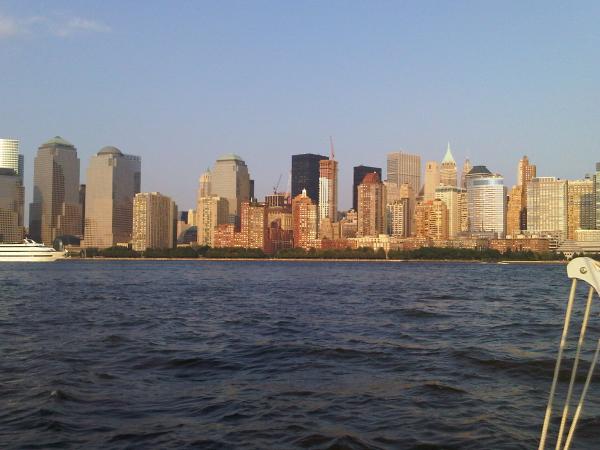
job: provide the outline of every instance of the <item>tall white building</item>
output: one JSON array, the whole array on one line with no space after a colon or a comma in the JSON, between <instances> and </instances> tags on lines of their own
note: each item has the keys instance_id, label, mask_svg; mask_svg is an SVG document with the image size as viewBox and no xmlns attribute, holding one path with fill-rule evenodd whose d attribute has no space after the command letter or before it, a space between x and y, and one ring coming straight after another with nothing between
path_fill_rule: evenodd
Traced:
<instances>
[{"instance_id":1,"label":"tall white building","mask_svg":"<svg viewBox=\"0 0 600 450\"><path fill-rule=\"evenodd\" d=\"M241 203L250 200L250 178L247 166L240 156L233 154L226 154L218 158L211 173L211 194L226 199L228 204L228 222L239 225L240 221Z\"/></svg>"},{"instance_id":2,"label":"tall white building","mask_svg":"<svg viewBox=\"0 0 600 450\"><path fill-rule=\"evenodd\" d=\"M107 248L119 243L129 243L132 238L133 214L133 203L135 195L140 192L141 184L141 158L137 156L124 154L117 148L109 146L101 149L96 155L92 156L87 172L85 201L86 209L84 224L84 246L88 248Z\"/></svg>"},{"instance_id":3,"label":"tall white building","mask_svg":"<svg viewBox=\"0 0 600 450\"><path fill-rule=\"evenodd\" d=\"M393 152L387 154L387 180L399 186L403 184L409 184L415 194L421 191L421 160L420 156L401 152Z\"/></svg>"},{"instance_id":4,"label":"tall white building","mask_svg":"<svg viewBox=\"0 0 600 450\"><path fill-rule=\"evenodd\" d=\"M219 225L228 223L229 215L228 201L224 198L215 196L203 197L198 198L196 212L197 240L198 245L214 247L215 228Z\"/></svg>"},{"instance_id":5,"label":"tall white building","mask_svg":"<svg viewBox=\"0 0 600 450\"><path fill-rule=\"evenodd\" d=\"M469 231L473 233L496 233L498 237L504 237L506 226L506 190L503 177L497 174L493 174L484 166L474 166L466 176Z\"/></svg>"},{"instance_id":6,"label":"tall white building","mask_svg":"<svg viewBox=\"0 0 600 450\"><path fill-rule=\"evenodd\" d=\"M536 177L527 183L527 232L533 234L548 234L556 237L560 241L566 239L568 228L568 209L567 211L568 200L567 195L568 185L566 180L561 180L554 177Z\"/></svg>"},{"instance_id":7,"label":"tall white building","mask_svg":"<svg viewBox=\"0 0 600 450\"><path fill-rule=\"evenodd\" d=\"M337 214L338 192L337 183L338 173L338 162L332 158L327 160L322 160L318 163L320 167L319 178L319 222L327 219L332 222L337 221Z\"/></svg>"}]
</instances>

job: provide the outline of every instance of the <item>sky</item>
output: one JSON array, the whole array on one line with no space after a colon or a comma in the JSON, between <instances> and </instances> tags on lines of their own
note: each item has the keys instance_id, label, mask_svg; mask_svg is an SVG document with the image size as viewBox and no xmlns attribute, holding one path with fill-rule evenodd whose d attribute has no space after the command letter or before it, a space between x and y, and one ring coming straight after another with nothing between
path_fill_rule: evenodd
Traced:
<instances>
[{"instance_id":1,"label":"sky","mask_svg":"<svg viewBox=\"0 0 600 450\"><path fill-rule=\"evenodd\" d=\"M280 190L287 188L292 153L329 153L329 136L333 137L339 168L340 210L351 207L352 166L362 164L385 167L386 153L398 150L422 155L422 161L442 160L448 140L460 168L465 157L505 176L508 187L515 183L517 162L524 153L538 166L538 175L575 179L592 172L600 158L600 2L504 1L226 1L62 1L0 0L0 136L20 139L25 161L26 201L31 201L33 162L39 144L58 134L77 146L83 183L90 157L106 144L142 157L142 191L158 191L172 197L182 209L194 208L199 175L222 154L234 152L247 162L259 198L270 192L281 174Z\"/></svg>"}]
</instances>

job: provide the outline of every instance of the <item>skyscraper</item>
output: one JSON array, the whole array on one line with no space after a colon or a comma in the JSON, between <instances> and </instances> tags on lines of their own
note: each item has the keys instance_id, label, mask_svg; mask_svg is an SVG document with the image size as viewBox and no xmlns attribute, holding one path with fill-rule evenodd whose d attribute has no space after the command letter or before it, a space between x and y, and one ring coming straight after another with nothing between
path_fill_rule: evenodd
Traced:
<instances>
[{"instance_id":1,"label":"skyscraper","mask_svg":"<svg viewBox=\"0 0 600 450\"><path fill-rule=\"evenodd\" d=\"M320 166L320 161L330 159L326 156L315 154L300 154L296 155L292 155L291 193L291 197L294 198L301 194L304 188L308 197L315 201L319 200L319 188Z\"/></svg>"},{"instance_id":2,"label":"skyscraper","mask_svg":"<svg viewBox=\"0 0 600 450\"><path fill-rule=\"evenodd\" d=\"M0 138L0 168L12 169L23 183L23 176L24 164L23 155L20 154L19 149L19 140L15 139L6 139Z\"/></svg>"},{"instance_id":3,"label":"skyscraper","mask_svg":"<svg viewBox=\"0 0 600 450\"><path fill-rule=\"evenodd\" d=\"M12 168L0 168L0 243L12 243L19 242L23 237L23 217L24 195L24 189L20 178Z\"/></svg>"},{"instance_id":4,"label":"skyscraper","mask_svg":"<svg viewBox=\"0 0 600 450\"><path fill-rule=\"evenodd\" d=\"M19 141L15 139L0 139L0 242L18 242L23 238L24 230L24 197L23 174L23 157L19 152Z\"/></svg>"},{"instance_id":5,"label":"skyscraper","mask_svg":"<svg viewBox=\"0 0 600 450\"><path fill-rule=\"evenodd\" d=\"M137 251L144 251L148 249L164 249L173 248L176 243L174 239L176 232L175 228L177 220L177 206L170 198L157 192L150 193L137 193L134 198L133 207L133 215L132 248Z\"/></svg>"},{"instance_id":6,"label":"skyscraper","mask_svg":"<svg viewBox=\"0 0 600 450\"><path fill-rule=\"evenodd\" d=\"M211 175L211 194L227 199L228 205L229 213L228 222L240 226L240 211L241 203L250 200L250 178L247 166L240 156L233 154L226 154L218 158L216 162Z\"/></svg>"},{"instance_id":7,"label":"skyscraper","mask_svg":"<svg viewBox=\"0 0 600 450\"><path fill-rule=\"evenodd\" d=\"M199 185L198 198L207 197L212 196L211 181L212 177L211 174L210 169L207 169L201 176L199 180Z\"/></svg>"},{"instance_id":8,"label":"skyscraper","mask_svg":"<svg viewBox=\"0 0 600 450\"><path fill-rule=\"evenodd\" d=\"M387 180L392 182L399 186L403 184L409 184L413 191L416 193L420 192L421 186L421 160L420 156L399 152L393 152L387 154Z\"/></svg>"},{"instance_id":9,"label":"skyscraper","mask_svg":"<svg viewBox=\"0 0 600 450\"><path fill-rule=\"evenodd\" d=\"M457 187L457 168L456 163L451 152L450 143L448 143L447 149L441 164L440 171L440 184L447 186Z\"/></svg>"},{"instance_id":10,"label":"skyscraper","mask_svg":"<svg viewBox=\"0 0 600 450\"><path fill-rule=\"evenodd\" d=\"M228 202L225 198L214 196L207 197L199 197L196 210L197 239L198 245L214 247L215 230L217 226L228 223L229 213Z\"/></svg>"},{"instance_id":11,"label":"skyscraper","mask_svg":"<svg viewBox=\"0 0 600 450\"><path fill-rule=\"evenodd\" d=\"M358 207L358 185L361 184L365 176L369 173L377 173L380 179L383 179L382 174L382 169L380 168L361 165L353 167L353 199L352 208L356 211Z\"/></svg>"},{"instance_id":12,"label":"skyscraper","mask_svg":"<svg viewBox=\"0 0 600 450\"><path fill-rule=\"evenodd\" d=\"M518 171L518 186L525 186L525 193L527 189L527 183L536 177L536 166L529 163L528 157L525 155L519 160Z\"/></svg>"},{"instance_id":13,"label":"skyscraper","mask_svg":"<svg viewBox=\"0 0 600 450\"><path fill-rule=\"evenodd\" d=\"M337 186L338 182L337 177L337 172L338 168L336 159L321 160L319 163L320 168L319 177L319 221L327 220L331 222L337 221L337 211L338 191Z\"/></svg>"},{"instance_id":14,"label":"skyscraper","mask_svg":"<svg viewBox=\"0 0 600 450\"><path fill-rule=\"evenodd\" d=\"M422 238L436 240L448 240L448 212L446 204L441 199L434 199L436 200L423 202L417 205L415 213L416 216L415 221L415 234L417 238Z\"/></svg>"},{"instance_id":15,"label":"skyscraper","mask_svg":"<svg viewBox=\"0 0 600 450\"><path fill-rule=\"evenodd\" d=\"M535 177L527 185L527 230L529 233L542 234L548 234L554 236L560 241L566 239L568 229L567 218L567 184L566 180L560 180L554 177Z\"/></svg>"},{"instance_id":16,"label":"skyscraper","mask_svg":"<svg viewBox=\"0 0 600 450\"><path fill-rule=\"evenodd\" d=\"M69 142L57 136L42 144L39 148L34 163L34 184L33 201L30 207L30 234L33 239L51 245L56 237L67 235L81 236L81 207L79 199L80 162L77 156L76 148Z\"/></svg>"},{"instance_id":17,"label":"skyscraper","mask_svg":"<svg viewBox=\"0 0 600 450\"><path fill-rule=\"evenodd\" d=\"M521 186L522 200L520 226L521 230L527 230L528 228L527 222L528 218L527 208L528 200L527 201L528 193L528 185L531 180L536 177L536 166L529 163L528 157L526 155L519 160L518 169L518 186Z\"/></svg>"},{"instance_id":18,"label":"skyscraper","mask_svg":"<svg viewBox=\"0 0 600 450\"><path fill-rule=\"evenodd\" d=\"M435 198L441 200L446 205L448 216L448 239L454 239L461 231L461 204L463 196L460 194L464 192L464 190L455 186L445 185L440 185L435 192Z\"/></svg>"},{"instance_id":19,"label":"skyscraper","mask_svg":"<svg viewBox=\"0 0 600 450\"><path fill-rule=\"evenodd\" d=\"M470 172L466 175L469 231L476 233L495 233L500 237L504 237L505 231L506 189L505 189L503 177L497 174L493 174L484 166L474 166Z\"/></svg>"},{"instance_id":20,"label":"skyscraper","mask_svg":"<svg viewBox=\"0 0 600 450\"><path fill-rule=\"evenodd\" d=\"M88 248L107 248L119 243L129 243L132 238L133 214L133 203L135 195L140 192L141 184L141 158L137 156L124 154L116 147L108 146L101 149L96 155L92 156L87 172L86 189L86 211L84 235L84 246Z\"/></svg>"},{"instance_id":21,"label":"skyscraper","mask_svg":"<svg viewBox=\"0 0 600 450\"><path fill-rule=\"evenodd\" d=\"M399 237L409 237L410 223L408 199L405 198L396 200L386 205L386 212L387 216L386 220L387 230L387 234Z\"/></svg>"},{"instance_id":22,"label":"skyscraper","mask_svg":"<svg viewBox=\"0 0 600 450\"><path fill-rule=\"evenodd\" d=\"M567 239L575 239L575 230L582 229L588 230L595 229L595 208L594 183L592 179L588 178L583 180L567 181L567 206L568 224Z\"/></svg>"},{"instance_id":23,"label":"skyscraper","mask_svg":"<svg viewBox=\"0 0 600 450\"><path fill-rule=\"evenodd\" d=\"M520 233L522 229L521 224L522 224L523 202L523 186L519 186L517 185L512 188L509 194L507 209L507 225L506 234L514 238L514 237Z\"/></svg>"},{"instance_id":24,"label":"skyscraper","mask_svg":"<svg viewBox=\"0 0 600 450\"><path fill-rule=\"evenodd\" d=\"M379 177L377 173L369 173L364 178L362 182L358 187L358 222L357 237L377 236L386 232L386 206L385 202L386 198L385 190L385 186Z\"/></svg>"},{"instance_id":25,"label":"skyscraper","mask_svg":"<svg viewBox=\"0 0 600 450\"><path fill-rule=\"evenodd\" d=\"M436 188L440 185L440 167L436 161L428 161L425 166L424 198L424 201L429 201L435 199L435 192Z\"/></svg>"},{"instance_id":26,"label":"skyscraper","mask_svg":"<svg viewBox=\"0 0 600 450\"><path fill-rule=\"evenodd\" d=\"M302 193L293 198L292 203L293 237L294 247L307 249L313 247L313 243L317 238L317 220L318 212L317 207L307 194L306 190L303 190Z\"/></svg>"},{"instance_id":27,"label":"skyscraper","mask_svg":"<svg viewBox=\"0 0 600 450\"><path fill-rule=\"evenodd\" d=\"M461 183L460 187L461 187L466 190L466 178L469 173L472 169L473 167L469 159L467 157L464 162L462 169L461 176Z\"/></svg>"}]
</instances>

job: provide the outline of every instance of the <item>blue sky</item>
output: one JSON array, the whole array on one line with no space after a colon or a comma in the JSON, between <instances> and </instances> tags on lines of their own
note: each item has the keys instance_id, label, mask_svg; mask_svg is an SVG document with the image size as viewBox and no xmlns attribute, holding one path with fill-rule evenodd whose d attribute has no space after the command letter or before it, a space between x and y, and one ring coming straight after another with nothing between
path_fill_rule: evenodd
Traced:
<instances>
[{"instance_id":1,"label":"blue sky","mask_svg":"<svg viewBox=\"0 0 600 450\"><path fill-rule=\"evenodd\" d=\"M424 160L442 159L448 139L460 167L465 157L504 175L508 185L514 184L517 161L525 153L538 165L538 175L578 178L592 171L600 157L600 57L600 2L537 2L265 1L213 2L187 1L104 2L28 1L0 1L0 136L20 138L26 161L27 197L30 201L33 160L38 145L58 134L76 144L81 160L83 182L90 156L107 144L142 157L142 189L170 194L182 208L194 207L198 177L221 153L236 152L246 160L260 197L269 191L282 173L282 187L286 186L292 153L328 153L329 135L333 135L340 169L340 208L351 207L351 166L362 164L385 166L386 152L402 150L420 154Z\"/></svg>"}]
</instances>

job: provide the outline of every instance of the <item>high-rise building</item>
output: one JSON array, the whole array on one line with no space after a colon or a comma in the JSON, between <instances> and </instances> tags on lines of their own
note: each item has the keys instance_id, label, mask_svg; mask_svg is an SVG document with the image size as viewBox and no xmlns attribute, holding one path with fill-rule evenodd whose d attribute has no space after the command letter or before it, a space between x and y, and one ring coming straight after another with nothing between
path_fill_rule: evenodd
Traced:
<instances>
[{"instance_id":1,"label":"high-rise building","mask_svg":"<svg viewBox=\"0 0 600 450\"><path fill-rule=\"evenodd\" d=\"M297 155L292 155L291 188L291 197L294 198L301 194L305 188L308 197L316 201L319 197L320 161L330 159L326 156L315 154L299 154Z\"/></svg>"},{"instance_id":2,"label":"high-rise building","mask_svg":"<svg viewBox=\"0 0 600 450\"><path fill-rule=\"evenodd\" d=\"M386 202L385 186L379 177L377 173L371 173L366 175L362 182L358 187L358 222L357 237L377 236L386 232Z\"/></svg>"},{"instance_id":3,"label":"high-rise building","mask_svg":"<svg viewBox=\"0 0 600 450\"><path fill-rule=\"evenodd\" d=\"M150 193L137 193L134 198L133 207L133 217L132 248L137 251L144 251L148 249L164 249L173 248L177 242L174 238L176 234L177 210L177 206L169 197L156 192Z\"/></svg>"},{"instance_id":4,"label":"high-rise building","mask_svg":"<svg viewBox=\"0 0 600 450\"><path fill-rule=\"evenodd\" d=\"M228 202L225 198L213 196L201 197L197 199L196 220L198 245L213 247L215 240L215 230L218 226L228 223L229 213Z\"/></svg>"},{"instance_id":5,"label":"high-rise building","mask_svg":"<svg viewBox=\"0 0 600 450\"><path fill-rule=\"evenodd\" d=\"M528 157L526 155L519 160L518 171L518 186L525 186L524 192L526 193L527 189L527 183L531 181L532 179L536 177L536 166L529 163Z\"/></svg>"},{"instance_id":6,"label":"high-rise building","mask_svg":"<svg viewBox=\"0 0 600 450\"><path fill-rule=\"evenodd\" d=\"M410 232L410 223L408 199L405 198L396 200L386 205L387 220L387 234L398 237L408 237Z\"/></svg>"},{"instance_id":7,"label":"high-rise building","mask_svg":"<svg viewBox=\"0 0 600 450\"><path fill-rule=\"evenodd\" d=\"M319 221L327 220L331 222L337 221L338 183L337 179L338 163L334 158L326 160L321 160L319 164L320 168L319 177Z\"/></svg>"},{"instance_id":8,"label":"high-rise building","mask_svg":"<svg viewBox=\"0 0 600 450\"><path fill-rule=\"evenodd\" d=\"M447 186L457 187L457 168L456 163L451 152L450 143L448 143L447 149L441 164L440 171L440 184Z\"/></svg>"},{"instance_id":9,"label":"high-rise building","mask_svg":"<svg viewBox=\"0 0 600 450\"><path fill-rule=\"evenodd\" d=\"M201 176L199 180L199 187L198 194L197 198L208 197L212 195L211 182L212 177L211 174L210 169L207 169Z\"/></svg>"},{"instance_id":10,"label":"high-rise building","mask_svg":"<svg viewBox=\"0 0 600 450\"><path fill-rule=\"evenodd\" d=\"M575 232L579 229L590 230L595 229L595 206L594 183L591 178L581 180L567 181L567 217L568 224L567 239L575 239Z\"/></svg>"},{"instance_id":11,"label":"high-rise building","mask_svg":"<svg viewBox=\"0 0 600 450\"><path fill-rule=\"evenodd\" d=\"M88 248L107 248L120 243L129 243L132 238L133 216L133 203L135 195L141 191L141 157L125 154L115 147L108 146L102 148L96 155L92 156L87 170L86 185L86 212L84 234L84 246Z\"/></svg>"},{"instance_id":12,"label":"high-rise building","mask_svg":"<svg viewBox=\"0 0 600 450\"><path fill-rule=\"evenodd\" d=\"M12 169L20 179L23 185L23 178L24 162L23 155L20 154L19 147L19 140L15 139L0 138L0 169Z\"/></svg>"},{"instance_id":13,"label":"high-rise building","mask_svg":"<svg viewBox=\"0 0 600 450\"><path fill-rule=\"evenodd\" d=\"M423 195L424 201L429 201L435 199L435 192L436 188L440 185L440 167L436 161L427 161L425 167L424 197Z\"/></svg>"},{"instance_id":14,"label":"high-rise building","mask_svg":"<svg viewBox=\"0 0 600 450\"><path fill-rule=\"evenodd\" d=\"M466 190L466 178L469 173L472 169L473 167L469 159L467 157L464 162L462 169L461 178L461 183L460 187L461 187Z\"/></svg>"},{"instance_id":15,"label":"high-rise building","mask_svg":"<svg viewBox=\"0 0 600 450\"><path fill-rule=\"evenodd\" d=\"M399 152L393 152L387 154L387 180L392 182L399 186L403 184L409 184L413 191L416 193L420 192L421 186L421 160L420 156Z\"/></svg>"},{"instance_id":16,"label":"high-rise building","mask_svg":"<svg viewBox=\"0 0 600 450\"><path fill-rule=\"evenodd\" d=\"M415 234L417 238L423 238L435 240L448 240L448 211L445 203L439 199L434 200L422 202L416 206L415 215Z\"/></svg>"},{"instance_id":17,"label":"high-rise building","mask_svg":"<svg viewBox=\"0 0 600 450\"><path fill-rule=\"evenodd\" d=\"M523 202L523 187L517 185L512 188L509 194L507 206L507 225L506 234L513 237L521 233L522 228L521 226L522 222Z\"/></svg>"},{"instance_id":18,"label":"high-rise building","mask_svg":"<svg viewBox=\"0 0 600 450\"><path fill-rule=\"evenodd\" d=\"M461 233L469 231L469 213L467 197L467 193L466 189L462 189L462 190L459 194L460 219L460 229Z\"/></svg>"},{"instance_id":19,"label":"high-rise building","mask_svg":"<svg viewBox=\"0 0 600 450\"><path fill-rule=\"evenodd\" d=\"M270 253L271 249L269 241L269 231L267 219L267 206L264 204L243 202L241 208L241 231L244 248L255 248L263 250L266 253Z\"/></svg>"},{"instance_id":20,"label":"high-rise building","mask_svg":"<svg viewBox=\"0 0 600 450\"><path fill-rule=\"evenodd\" d=\"M24 196L23 173L23 157L19 152L19 141L15 139L0 139L0 242L20 242L24 234Z\"/></svg>"},{"instance_id":21,"label":"high-rise building","mask_svg":"<svg viewBox=\"0 0 600 450\"><path fill-rule=\"evenodd\" d=\"M527 183L527 231L532 234L552 235L560 241L566 239L568 229L567 212L567 184L566 180L561 180L554 177L536 177Z\"/></svg>"},{"instance_id":22,"label":"high-rise building","mask_svg":"<svg viewBox=\"0 0 600 450\"><path fill-rule=\"evenodd\" d=\"M353 199L352 208L356 211L358 207L358 185L361 184L365 176L369 173L377 173L380 179L383 179L382 174L382 169L377 167L373 167L361 165L353 167Z\"/></svg>"},{"instance_id":23,"label":"high-rise building","mask_svg":"<svg viewBox=\"0 0 600 450\"><path fill-rule=\"evenodd\" d=\"M506 190L503 177L497 174L493 174L484 166L474 166L472 170L466 175L469 231L473 233L494 233L499 237L503 237L505 233L506 219L505 213L506 209Z\"/></svg>"},{"instance_id":24,"label":"high-rise building","mask_svg":"<svg viewBox=\"0 0 600 450\"><path fill-rule=\"evenodd\" d=\"M463 196L461 194L465 192L464 190L455 186L445 185L440 185L435 192L435 198L443 201L447 208L448 220L448 239L454 239L461 231L461 213Z\"/></svg>"},{"instance_id":25,"label":"high-rise building","mask_svg":"<svg viewBox=\"0 0 600 450\"><path fill-rule=\"evenodd\" d=\"M273 194L269 194L265 196L265 204L269 207L283 207L287 205L287 195L284 193L278 193L274 192Z\"/></svg>"},{"instance_id":26,"label":"high-rise building","mask_svg":"<svg viewBox=\"0 0 600 450\"><path fill-rule=\"evenodd\" d=\"M294 247L307 249L313 247L313 243L317 238L318 211L317 207L304 189L302 193L293 198L292 203L293 231L293 235Z\"/></svg>"},{"instance_id":27,"label":"high-rise building","mask_svg":"<svg viewBox=\"0 0 600 450\"><path fill-rule=\"evenodd\" d=\"M527 213L527 190L529 182L536 177L536 166L531 164L530 163L526 155L519 160L517 185L522 187L522 193L520 223L520 230L528 230L527 221L528 214Z\"/></svg>"},{"instance_id":28,"label":"high-rise building","mask_svg":"<svg viewBox=\"0 0 600 450\"><path fill-rule=\"evenodd\" d=\"M414 229L415 212L416 202L416 193L409 184L405 183L400 185L398 191L399 199L407 199L408 203L408 225L407 236L412 236Z\"/></svg>"},{"instance_id":29,"label":"high-rise building","mask_svg":"<svg viewBox=\"0 0 600 450\"><path fill-rule=\"evenodd\" d=\"M69 142L57 136L42 144L39 148L34 163L34 182L33 201L30 207L30 228L29 233L34 240L42 242L47 245L51 245L56 237L67 235L81 236L81 206L79 200L80 161L77 156L76 148Z\"/></svg>"},{"instance_id":30,"label":"high-rise building","mask_svg":"<svg viewBox=\"0 0 600 450\"><path fill-rule=\"evenodd\" d=\"M245 163L240 156L233 154L226 154L219 158L216 162L211 175L211 194L227 199L229 211L229 223L240 225L240 211L241 203L250 200L250 179L248 169Z\"/></svg>"},{"instance_id":31,"label":"high-rise building","mask_svg":"<svg viewBox=\"0 0 600 450\"><path fill-rule=\"evenodd\" d=\"M0 243L15 243L20 242L23 237L23 219L24 197L24 190L21 179L15 171L11 168L0 168Z\"/></svg>"}]
</instances>

